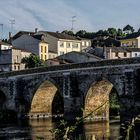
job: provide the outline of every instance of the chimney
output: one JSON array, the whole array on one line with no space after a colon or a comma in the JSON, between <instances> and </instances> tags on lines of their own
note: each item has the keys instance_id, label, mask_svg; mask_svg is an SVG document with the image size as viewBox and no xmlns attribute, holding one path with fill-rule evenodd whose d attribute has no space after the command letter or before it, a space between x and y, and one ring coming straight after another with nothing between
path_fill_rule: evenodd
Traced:
<instances>
[{"instance_id":1,"label":"chimney","mask_svg":"<svg viewBox=\"0 0 140 140\"><path fill-rule=\"evenodd\" d=\"M38 29L39 28L35 28L35 33L37 33Z\"/></svg>"},{"instance_id":2,"label":"chimney","mask_svg":"<svg viewBox=\"0 0 140 140\"><path fill-rule=\"evenodd\" d=\"M106 58L106 46L104 44L103 49L103 54L105 60Z\"/></svg>"},{"instance_id":3,"label":"chimney","mask_svg":"<svg viewBox=\"0 0 140 140\"><path fill-rule=\"evenodd\" d=\"M12 39L12 32L9 32L9 43L11 43Z\"/></svg>"},{"instance_id":4,"label":"chimney","mask_svg":"<svg viewBox=\"0 0 140 140\"><path fill-rule=\"evenodd\" d=\"M9 32L9 41L12 37L12 32Z\"/></svg>"}]
</instances>

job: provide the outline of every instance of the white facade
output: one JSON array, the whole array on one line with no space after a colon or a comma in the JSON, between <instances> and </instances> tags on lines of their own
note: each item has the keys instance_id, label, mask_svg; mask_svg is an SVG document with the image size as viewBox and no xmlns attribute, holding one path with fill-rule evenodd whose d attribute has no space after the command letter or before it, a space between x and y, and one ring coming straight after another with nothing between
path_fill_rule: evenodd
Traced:
<instances>
[{"instance_id":1,"label":"white facade","mask_svg":"<svg viewBox=\"0 0 140 140\"><path fill-rule=\"evenodd\" d=\"M140 52L131 52L131 57L140 57Z\"/></svg>"},{"instance_id":2,"label":"white facade","mask_svg":"<svg viewBox=\"0 0 140 140\"><path fill-rule=\"evenodd\" d=\"M32 53L30 52L22 51L22 50L14 48L10 49L2 50L0 54L0 72L5 71L12 71L25 69L25 64L22 64L21 62L22 58L26 56L27 57Z\"/></svg>"},{"instance_id":3,"label":"white facade","mask_svg":"<svg viewBox=\"0 0 140 140\"><path fill-rule=\"evenodd\" d=\"M7 50L12 48L12 45L8 44L0 44L1 51L2 50Z\"/></svg>"},{"instance_id":4,"label":"white facade","mask_svg":"<svg viewBox=\"0 0 140 140\"><path fill-rule=\"evenodd\" d=\"M82 39L81 42L81 50L86 49L86 48L91 47L91 41L87 39Z\"/></svg>"},{"instance_id":5,"label":"white facade","mask_svg":"<svg viewBox=\"0 0 140 140\"><path fill-rule=\"evenodd\" d=\"M137 37L137 45L139 49L140 47L140 37Z\"/></svg>"},{"instance_id":6,"label":"white facade","mask_svg":"<svg viewBox=\"0 0 140 140\"><path fill-rule=\"evenodd\" d=\"M48 59L52 59L57 57L57 53L52 52L48 52L48 57L49 55Z\"/></svg>"},{"instance_id":7,"label":"white facade","mask_svg":"<svg viewBox=\"0 0 140 140\"><path fill-rule=\"evenodd\" d=\"M41 58L39 59L46 60L49 58L48 51L48 43L41 40L35 38L29 35L23 35L18 38L12 41L13 46L17 46L15 47L21 49L32 52L32 53L37 55Z\"/></svg>"},{"instance_id":8,"label":"white facade","mask_svg":"<svg viewBox=\"0 0 140 140\"><path fill-rule=\"evenodd\" d=\"M44 34L47 42L48 42L49 46L49 51L57 53L58 56L61 55L65 54L72 51L76 51L79 52L84 49L90 46L91 46L91 40L87 39L80 38L78 37L70 36L65 34L52 32L45 32L41 31L36 34Z\"/></svg>"},{"instance_id":9,"label":"white facade","mask_svg":"<svg viewBox=\"0 0 140 140\"><path fill-rule=\"evenodd\" d=\"M140 48L140 35L139 37L128 39L124 39L120 40L121 44L121 47L129 47L136 48Z\"/></svg>"},{"instance_id":10,"label":"white facade","mask_svg":"<svg viewBox=\"0 0 140 140\"><path fill-rule=\"evenodd\" d=\"M61 55L65 54L69 52L75 51L80 52L81 50L81 45L80 47L81 42L77 40L65 40L59 39L57 47L58 49L57 54L58 52L58 56Z\"/></svg>"}]
</instances>

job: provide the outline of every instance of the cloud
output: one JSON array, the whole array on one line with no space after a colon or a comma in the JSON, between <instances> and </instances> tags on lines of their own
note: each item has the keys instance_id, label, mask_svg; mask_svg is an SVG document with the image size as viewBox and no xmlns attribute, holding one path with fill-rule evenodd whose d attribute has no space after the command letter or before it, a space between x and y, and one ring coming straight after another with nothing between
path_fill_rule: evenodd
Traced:
<instances>
[{"instance_id":1,"label":"cloud","mask_svg":"<svg viewBox=\"0 0 140 140\"><path fill-rule=\"evenodd\" d=\"M8 0L0 3L1 8L0 10L0 14L1 18L0 19L0 23L3 23L5 28L6 29L10 31L11 29L10 21L11 19L15 19L15 23L13 27L16 32L20 30L34 30L36 27L41 30L50 30L54 31L58 30L60 31L66 29L70 30L72 25L70 24L72 24L71 20L73 15L76 15L76 21L74 22L74 26L75 30L84 29L89 29L93 28L92 25L90 21L82 11L75 7L71 5L70 5L63 0L52 0L48 1L40 0L28 0L28 2L15 0Z\"/></svg>"},{"instance_id":2,"label":"cloud","mask_svg":"<svg viewBox=\"0 0 140 140\"><path fill-rule=\"evenodd\" d=\"M14 0L12 2L9 0L5 2L2 2L0 5L1 5L0 12L0 23L3 23L4 25L4 29L5 33L12 30L11 27L10 20L15 20L15 25L14 23L13 28L15 31L22 30L31 30L36 27L43 28L40 23L41 22L37 20L39 19L34 18L33 14L30 13L20 6L20 3L18 1Z\"/></svg>"},{"instance_id":3,"label":"cloud","mask_svg":"<svg viewBox=\"0 0 140 140\"><path fill-rule=\"evenodd\" d=\"M38 3L36 0L36 2L30 1L30 4L22 4L22 7L28 11L29 11L33 14L36 14L39 19L45 23L46 23L46 28L48 27L52 29L53 30L71 29L71 19L73 15L76 15L75 27L77 30L82 28L92 28L92 25L91 25L86 17L86 16L82 11L77 8L76 9L73 5L69 5L63 0L52 0L52 1L41 3L42 2ZM30 8L30 6L33 2L33 4ZM85 24L85 27L84 26Z\"/></svg>"},{"instance_id":4,"label":"cloud","mask_svg":"<svg viewBox=\"0 0 140 140\"><path fill-rule=\"evenodd\" d=\"M139 0L134 0L135 2L128 0L127 3L121 0L116 1L108 0L107 2L102 0L45 0L23 0L25 1L17 0L1 0L0 7L0 24L3 23L4 25L4 30L6 35L6 32L11 31L10 19L15 19L15 24L13 25L14 31L15 32L19 31L20 30L28 30L33 31L35 27L36 28L40 30L61 31L66 29L70 30L72 26L72 16L76 16L74 24L74 28L76 32L77 31L81 29L84 29L88 31L95 31L99 29L104 29L108 27L117 27L128 24L137 25L139 24L136 22L140 20L138 13L140 12L133 12L134 7L138 10L138 6L140 2L137 1ZM130 11L130 5L132 9ZM1 32L1 27L0 30Z\"/></svg>"}]
</instances>

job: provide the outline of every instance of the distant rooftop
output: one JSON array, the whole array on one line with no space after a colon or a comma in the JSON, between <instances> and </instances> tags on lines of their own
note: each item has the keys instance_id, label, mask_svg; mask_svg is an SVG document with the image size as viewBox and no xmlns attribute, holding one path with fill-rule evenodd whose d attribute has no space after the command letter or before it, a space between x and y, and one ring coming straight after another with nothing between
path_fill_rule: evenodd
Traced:
<instances>
[{"instance_id":1,"label":"distant rooftop","mask_svg":"<svg viewBox=\"0 0 140 140\"><path fill-rule=\"evenodd\" d=\"M6 46L12 45L6 42L0 41L0 45L8 45Z\"/></svg>"},{"instance_id":2,"label":"distant rooftop","mask_svg":"<svg viewBox=\"0 0 140 140\"><path fill-rule=\"evenodd\" d=\"M131 52L140 52L140 48L131 48L127 47L126 49Z\"/></svg>"},{"instance_id":3,"label":"distant rooftop","mask_svg":"<svg viewBox=\"0 0 140 140\"><path fill-rule=\"evenodd\" d=\"M35 34L33 35L32 36L32 37L38 40L42 41L46 43L48 43L44 36L44 34Z\"/></svg>"},{"instance_id":4,"label":"distant rooftop","mask_svg":"<svg viewBox=\"0 0 140 140\"><path fill-rule=\"evenodd\" d=\"M57 32L41 31L40 31L36 34L41 33L45 33L55 37L59 39L63 39L72 40L82 40L80 38L66 34Z\"/></svg>"},{"instance_id":5,"label":"distant rooftop","mask_svg":"<svg viewBox=\"0 0 140 140\"><path fill-rule=\"evenodd\" d=\"M22 35L26 34L30 35L34 35L35 33L36 32L24 31L20 31L16 33L12 38L12 40L14 40L21 36Z\"/></svg>"},{"instance_id":6,"label":"distant rooftop","mask_svg":"<svg viewBox=\"0 0 140 140\"><path fill-rule=\"evenodd\" d=\"M59 56L58 55L57 59L62 60L64 60L68 62L75 63L89 62L92 61L100 61L103 59L93 54L85 53L87 52L79 52L73 51Z\"/></svg>"}]
</instances>

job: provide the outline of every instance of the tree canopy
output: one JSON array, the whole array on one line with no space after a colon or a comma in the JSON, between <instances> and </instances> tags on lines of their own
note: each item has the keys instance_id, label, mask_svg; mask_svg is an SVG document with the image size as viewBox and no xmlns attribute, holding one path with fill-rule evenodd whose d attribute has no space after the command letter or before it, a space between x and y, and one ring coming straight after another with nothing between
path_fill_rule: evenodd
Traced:
<instances>
[{"instance_id":1,"label":"tree canopy","mask_svg":"<svg viewBox=\"0 0 140 140\"><path fill-rule=\"evenodd\" d=\"M65 30L61 32L69 35L72 35L78 37L92 39L98 37L102 37L106 36L107 37L111 37L115 39L120 39L124 37L125 35L123 31L125 29L122 29L118 28L118 29L112 27L110 28L106 29L108 30L99 30L96 32L88 32L85 30L80 30L75 33L71 31ZM131 28L131 31L134 31L132 26L131 26L132 28L129 27L130 30Z\"/></svg>"},{"instance_id":2,"label":"tree canopy","mask_svg":"<svg viewBox=\"0 0 140 140\"><path fill-rule=\"evenodd\" d=\"M123 32L124 31L127 33L133 33L134 32L134 28L128 24L129 25L127 25L123 28Z\"/></svg>"},{"instance_id":3,"label":"tree canopy","mask_svg":"<svg viewBox=\"0 0 140 140\"><path fill-rule=\"evenodd\" d=\"M73 31L65 30L60 33L62 33L70 35L74 35Z\"/></svg>"},{"instance_id":4,"label":"tree canopy","mask_svg":"<svg viewBox=\"0 0 140 140\"><path fill-rule=\"evenodd\" d=\"M40 57L34 54L30 54L30 55L31 56L22 58L21 62L25 64L25 68L33 68L43 66L45 65L44 61L39 58Z\"/></svg>"}]
</instances>

